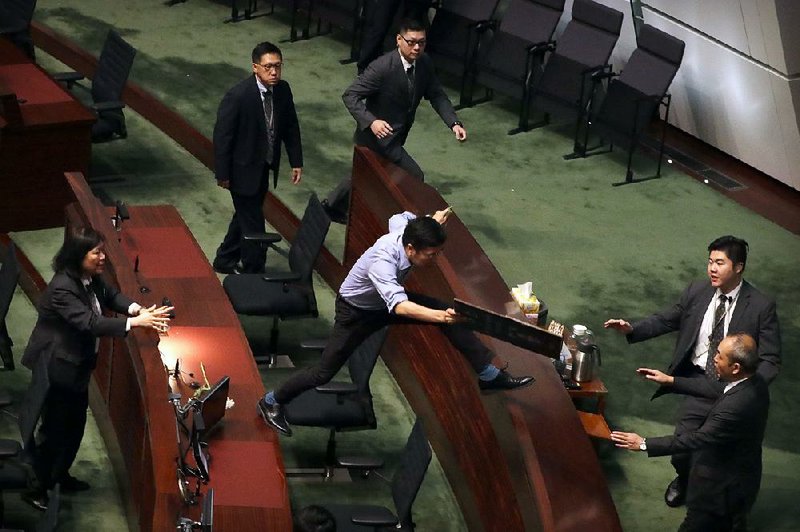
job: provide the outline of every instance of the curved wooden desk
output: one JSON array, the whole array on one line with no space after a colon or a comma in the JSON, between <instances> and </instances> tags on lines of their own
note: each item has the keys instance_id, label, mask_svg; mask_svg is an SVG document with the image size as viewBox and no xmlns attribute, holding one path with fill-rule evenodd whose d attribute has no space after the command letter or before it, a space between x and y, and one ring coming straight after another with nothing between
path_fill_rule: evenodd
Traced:
<instances>
[{"instance_id":1,"label":"curved wooden desk","mask_svg":"<svg viewBox=\"0 0 800 532\"><path fill-rule=\"evenodd\" d=\"M470 530L495 530L510 531L537 530L612 531L622 528L595 453L568 394L549 359L490 338L484 340L518 374L532 374L537 378L533 386L506 393L480 394L473 371L434 325L402 325L393 327L383 356L417 414L425 419L426 429L457 497ZM349 266L386 231L389 216L406 210L422 214L446 207L438 192L366 149L355 148L351 208L346 240L345 266ZM448 301L456 297L503 314L510 290L481 248L456 215L447 222L448 240L434 267L414 271L405 285L410 289Z\"/></svg>"},{"instance_id":2,"label":"curved wooden desk","mask_svg":"<svg viewBox=\"0 0 800 532\"><path fill-rule=\"evenodd\" d=\"M167 396L171 389L182 394L184 403L195 391L180 381L202 380L200 361L205 365L211 385L225 375L231 377L229 395L236 403L209 441L211 482L200 491L215 490L214 531L291 531L291 516L281 452L275 432L267 428L256 412L255 404L264 391L261 379L237 317L202 251L173 206L129 207L131 217L117 234L109 221L112 214L93 195L80 174L66 174L77 201L67 209L67 225L89 225L102 234L106 243L107 277L142 305L159 304L166 295L177 308L168 336L160 337L154 332L135 328L125 339L104 339L93 380L91 405L111 455L120 484L126 492L128 519L134 529L146 531L174 530L178 514L199 519L199 508L183 506L178 491L176 476L177 447L175 417ZM168 377L163 364L173 367L177 357L185 374L182 380ZM149 287L149 293L139 293L142 286ZM138 271L133 270L138 256Z\"/></svg>"}]
</instances>

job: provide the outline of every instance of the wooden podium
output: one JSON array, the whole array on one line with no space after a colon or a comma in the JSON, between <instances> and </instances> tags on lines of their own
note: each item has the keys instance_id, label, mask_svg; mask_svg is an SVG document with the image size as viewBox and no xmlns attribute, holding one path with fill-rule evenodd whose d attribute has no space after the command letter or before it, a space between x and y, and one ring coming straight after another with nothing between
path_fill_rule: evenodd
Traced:
<instances>
[{"instance_id":1,"label":"wooden podium","mask_svg":"<svg viewBox=\"0 0 800 532\"><path fill-rule=\"evenodd\" d=\"M533 374L537 381L531 386L510 392L483 394L478 389L475 374L435 325L398 325L392 327L383 356L417 415L424 419L427 432L457 498L470 530L524 531L619 531L621 526L597 457L571 400L549 358L485 337L487 344L514 374ZM354 149L352 206L346 236L345 267L350 267L377 238L386 233L389 216L406 210L420 214L432 213L447 206L436 191L365 148ZM452 215L446 225L448 240L434 266L413 271L406 284L408 289L449 301L456 297L502 314L509 299L509 290L492 263L457 216Z\"/></svg>"},{"instance_id":2,"label":"wooden podium","mask_svg":"<svg viewBox=\"0 0 800 532\"><path fill-rule=\"evenodd\" d=\"M204 364L211 385L225 375L230 376L229 396L235 403L209 441L210 483L202 488L201 494L214 487L214 531L291 531L291 515L281 453L276 432L267 428L254 407L265 389L238 319L210 265L174 206L129 207L130 217L117 233L111 223L112 213L93 196L81 174L69 173L66 178L76 201L67 208L67 226L91 226L103 235L107 257L106 277L124 293L144 305L159 304L167 296L177 309L167 336L159 336L151 330L134 329L124 339L103 339L90 395L91 406L107 444L119 482L126 496L128 519L132 529L151 531L175 530L178 515L199 519L199 507L186 507L179 496L176 474L177 443L175 417L168 399L170 391L181 393L184 404L194 392L189 381L202 381L200 362ZM168 375L164 366L173 368L177 359L185 374L177 379Z\"/></svg>"}]
</instances>

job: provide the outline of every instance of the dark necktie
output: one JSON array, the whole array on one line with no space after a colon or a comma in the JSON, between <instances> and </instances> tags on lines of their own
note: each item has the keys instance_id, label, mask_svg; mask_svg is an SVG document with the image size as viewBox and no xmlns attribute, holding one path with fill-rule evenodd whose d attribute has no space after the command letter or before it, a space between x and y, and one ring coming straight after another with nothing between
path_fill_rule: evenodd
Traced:
<instances>
[{"instance_id":1,"label":"dark necktie","mask_svg":"<svg viewBox=\"0 0 800 532\"><path fill-rule=\"evenodd\" d=\"M714 360L718 347L724 336L724 325L727 308L728 297L724 295L720 295L718 304L715 311L711 334L709 337L709 344L705 371L707 375L714 376L715 372Z\"/></svg>"},{"instance_id":2,"label":"dark necktie","mask_svg":"<svg viewBox=\"0 0 800 532\"><path fill-rule=\"evenodd\" d=\"M414 67L412 63L406 70L408 80L408 84L409 96L413 101L414 93L415 74Z\"/></svg>"},{"instance_id":3,"label":"dark necktie","mask_svg":"<svg viewBox=\"0 0 800 532\"><path fill-rule=\"evenodd\" d=\"M90 282L89 284L84 285L88 295L90 305L94 313L99 316L102 312L100 306L99 301L93 288Z\"/></svg>"},{"instance_id":4,"label":"dark necktie","mask_svg":"<svg viewBox=\"0 0 800 532\"><path fill-rule=\"evenodd\" d=\"M263 105L267 130L267 143L266 162L271 165L273 161L274 138L273 117L273 105L272 90L268 89L263 92Z\"/></svg>"}]
</instances>

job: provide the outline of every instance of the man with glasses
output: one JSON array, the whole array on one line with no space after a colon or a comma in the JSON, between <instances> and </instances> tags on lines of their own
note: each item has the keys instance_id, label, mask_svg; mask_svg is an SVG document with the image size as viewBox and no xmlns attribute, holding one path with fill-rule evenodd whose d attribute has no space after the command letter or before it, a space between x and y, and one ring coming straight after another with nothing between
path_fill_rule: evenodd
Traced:
<instances>
[{"instance_id":1,"label":"man with glasses","mask_svg":"<svg viewBox=\"0 0 800 532\"><path fill-rule=\"evenodd\" d=\"M409 212L393 215L389 221L389 233L379 238L356 262L339 288L335 304L334 326L318 364L296 373L281 386L260 399L257 406L259 412L267 423L285 435L291 436L292 432L282 408L303 392L329 382L361 343L374 332L387 325L401 323L431 323L441 325L441 329L452 345L459 350L478 376L480 390L511 390L534 382L531 376L515 377L492 364L493 355L466 326L460 324L458 315L445 303L429 296L406 292L403 284L413 267L423 267L433 264L446 242L446 234L443 226L451 210L446 209L425 217L417 217Z\"/></svg>"},{"instance_id":2,"label":"man with glasses","mask_svg":"<svg viewBox=\"0 0 800 532\"><path fill-rule=\"evenodd\" d=\"M422 99L426 98L459 142L466 141L467 134L454 109L435 74L433 62L424 52L426 41L426 30L424 24L405 18L401 23L396 38L397 49L383 55L371 63L346 90L342 97L345 105L357 122L357 128L353 138L356 144L367 147L424 181L424 173L417 163L403 148L414 121L416 111ZM323 203L333 221L343 223L349 201L350 179L346 179L331 192Z\"/></svg>"},{"instance_id":3,"label":"man with glasses","mask_svg":"<svg viewBox=\"0 0 800 532\"><path fill-rule=\"evenodd\" d=\"M233 201L234 211L226 235L217 250L213 265L215 271L226 274L264 272L265 252L258 243L242 239L245 233L263 233L265 229L263 206L269 183L269 172L273 172L273 186L276 186L281 154L281 144L285 146L292 169L291 182L296 185L301 181L303 159L299 124L289 83L281 79L283 60L280 48L269 42L261 42L252 51L252 74L240 82L227 92L219 106L213 135L215 162L215 176L218 186L229 190Z\"/></svg>"}]
</instances>

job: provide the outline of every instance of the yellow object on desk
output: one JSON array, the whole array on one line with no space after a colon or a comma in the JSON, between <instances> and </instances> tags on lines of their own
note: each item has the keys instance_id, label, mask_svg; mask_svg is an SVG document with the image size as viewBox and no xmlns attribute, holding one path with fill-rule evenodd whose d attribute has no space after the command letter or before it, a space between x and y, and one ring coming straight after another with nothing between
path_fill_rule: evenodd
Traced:
<instances>
[{"instance_id":1,"label":"yellow object on desk","mask_svg":"<svg viewBox=\"0 0 800 532\"><path fill-rule=\"evenodd\" d=\"M538 298L533 294L527 295L518 287L514 287L511 291L512 296L519 306L524 314L534 314L538 313L540 305Z\"/></svg>"}]
</instances>

